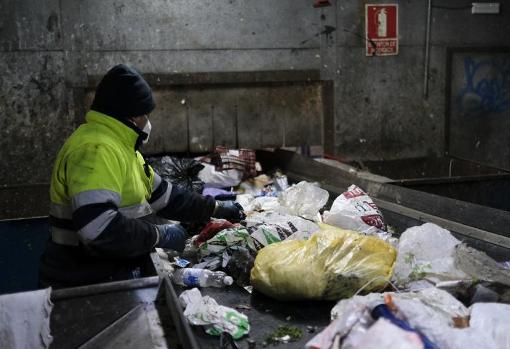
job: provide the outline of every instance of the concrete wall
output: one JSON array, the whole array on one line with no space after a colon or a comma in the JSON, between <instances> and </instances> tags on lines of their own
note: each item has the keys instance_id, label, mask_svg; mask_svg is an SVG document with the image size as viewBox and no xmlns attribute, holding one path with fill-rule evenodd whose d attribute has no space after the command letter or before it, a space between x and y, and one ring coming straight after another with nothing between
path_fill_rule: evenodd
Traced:
<instances>
[{"instance_id":1,"label":"concrete wall","mask_svg":"<svg viewBox=\"0 0 510 349\"><path fill-rule=\"evenodd\" d=\"M144 155L167 153L202 153L213 151L217 144L233 148L249 148L254 149L309 146L318 146L322 145L323 97L323 90L318 71L306 72L291 71L269 72L218 73L172 74L168 80L163 76L145 76L153 91L157 106L150 116L153 129L148 143L141 147ZM94 90L87 92L86 100L90 106L94 96ZM181 84L174 80L182 80Z\"/></svg>"},{"instance_id":2,"label":"concrete wall","mask_svg":"<svg viewBox=\"0 0 510 349\"><path fill-rule=\"evenodd\" d=\"M507 132L510 126L510 46L505 48L498 47L486 50L471 48L455 49L450 51L451 69L451 79L448 87L449 95L448 105L447 140L448 149L451 154L466 159L470 159L490 165L510 170L510 139Z\"/></svg>"},{"instance_id":3,"label":"concrete wall","mask_svg":"<svg viewBox=\"0 0 510 349\"><path fill-rule=\"evenodd\" d=\"M70 1L48 0L1 0L0 5L0 130L0 185L6 187L0 196L0 217L17 216L12 207L16 197L23 199L27 190L26 184L32 185L30 192L34 193L34 183L41 197L41 210L34 210L32 214L44 214L47 205L45 183L49 182L52 164L58 150L66 138L82 119L84 95L80 90L87 85L89 76L103 75L114 64L123 63L134 66L143 73L166 74L189 72L225 72L291 70L318 70L320 66L320 22L317 13L308 1L282 0L172 0L120 1L104 0Z\"/></svg>"},{"instance_id":4,"label":"concrete wall","mask_svg":"<svg viewBox=\"0 0 510 349\"><path fill-rule=\"evenodd\" d=\"M0 7L0 185L10 187L0 195L0 217L10 209L12 198L24 198L28 189L34 204L42 200L40 214L45 214L46 187L55 155L62 143L82 119L85 99L83 88L89 85L89 76L101 76L113 65L121 62L134 66L144 73L160 74L321 70L321 79L333 81L332 107L335 117L332 127L325 126L323 140L329 152L343 158L388 159L442 154L445 148L447 65L447 48L452 46L479 47L509 46L510 14L503 5L501 15L475 16L468 10L432 9L429 93L427 98L423 98L424 53L427 1L399 1L400 55L389 57L365 57L364 10L367 0L332 0L333 6L314 10L311 0L149 0L141 1L85 0L1 0ZM465 6L465 0L449 0L447 6ZM387 2L371 0L370 3Z\"/></svg>"},{"instance_id":5,"label":"concrete wall","mask_svg":"<svg viewBox=\"0 0 510 349\"><path fill-rule=\"evenodd\" d=\"M398 56L376 57L367 57L365 53L365 41L358 36L365 36L365 3L389 3L384 1L337 0L335 6L324 8L322 22L337 29L327 38L323 37L322 64L322 76L335 80L335 151L340 158L386 159L443 154L445 147L446 88L449 75L447 68L447 47L489 47L510 46L510 11L502 1L502 13L498 15L472 15L469 8L454 10L432 8L429 89L428 98L423 98L426 25L428 1L393 1L399 4L399 35L400 47ZM452 7L464 7L471 4L463 0L451 0L447 2L433 1L437 5Z\"/></svg>"}]
</instances>

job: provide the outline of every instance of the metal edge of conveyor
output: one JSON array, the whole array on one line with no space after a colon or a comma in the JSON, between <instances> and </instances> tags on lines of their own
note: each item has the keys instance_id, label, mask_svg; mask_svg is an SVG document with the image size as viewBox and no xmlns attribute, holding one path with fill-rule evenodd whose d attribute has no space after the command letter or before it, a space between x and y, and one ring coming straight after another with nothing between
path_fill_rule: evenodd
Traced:
<instances>
[{"instance_id":1,"label":"metal edge of conveyor","mask_svg":"<svg viewBox=\"0 0 510 349\"><path fill-rule=\"evenodd\" d=\"M172 283L168 274L164 269L157 253L151 253L150 257L157 272L162 281L160 287L158 294L157 299L164 299L169 310L180 341L183 348L190 349L201 349L197 342L190 324L184 316L183 310Z\"/></svg>"},{"instance_id":2,"label":"metal edge of conveyor","mask_svg":"<svg viewBox=\"0 0 510 349\"><path fill-rule=\"evenodd\" d=\"M510 179L510 174L487 174L483 175L472 176L474 175L466 176L438 177L422 178L404 179L397 179L386 182L389 184L393 184L407 186L417 186L435 184L451 184L464 183L486 181L491 181L505 179Z\"/></svg>"},{"instance_id":3,"label":"metal edge of conveyor","mask_svg":"<svg viewBox=\"0 0 510 349\"><path fill-rule=\"evenodd\" d=\"M416 219L423 222L429 222L434 223L446 229L468 237L486 242L502 247L510 249L510 238L474 227L426 213L418 210L413 209L394 203L374 197L372 197L373 201L380 208ZM321 187L336 195L341 194L346 190L337 186L326 184L321 184ZM293 179L300 180L315 181L316 179L305 176L292 172L287 172L287 176Z\"/></svg>"},{"instance_id":4,"label":"metal edge of conveyor","mask_svg":"<svg viewBox=\"0 0 510 349\"><path fill-rule=\"evenodd\" d=\"M89 285L76 287L67 288L52 290L51 296L51 300L55 301L72 298L108 293L153 287L158 285L160 281L160 276L153 276L151 277L147 277L135 279Z\"/></svg>"},{"instance_id":5,"label":"metal edge of conveyor","mask_svg":"<svg viewBox=\"0 0 510 349\"><path fill-rule=\"evenodd\" d=\"M274 150L263 150L257 151L257 159L265 169L280 169L290 178L303 179L318 182L322 185L330 185L343 189L335 191L338 195L352 184L358 185L366 191L371 197L400 205L454 222L458 222L462 224L509 238L510 212L438 195L419 191L390 183L383 183L359 176L358 174L344 171L334 166L330 166L290 151L278 149Z\"/></svg>"},{"instance_id":6,"label":"metal edge of conveyor","mask_svg":"<svg viewBox=\"0 0 510 349\"><path fill-rule=\"evenodd\" d=\"M139 304L118 319L102 330L96 335L92 337L84 343L77 348L82 349L92 349L100 347L99 344L113 335L119 330L121 329L140 313L143 309L144 305L143 304Z\"/></svg>"},{"instance_id":7,"label":"metal edge of conveyor","mask_svg":"<svg viewBox=\"0 0 510 349\"><path fill-rule=\"evenodd\" d=\"M38 219L48 219L48 216L46 215L42 215L40 216L34 216L15 218L10 218L0 219L0 223L18 222L22 222L27 220Z\"/></svg>"},{"instance_id":8,"label":"metal edge of conveyor","mask_svg":"<svg viewBox=\"0 0 510 349\"><path fill-rule=\"evenodd\" d=\"M465 225L461 223L452 221L447 219L432 215L400 205L375 198L372 198L375 204L382 209L383 209L425 222L430 222L438 225L446 229L467 237L483 241L502 247L510 249L510 238L483 230L478 228Z\"/></svg>"}]
</instances>

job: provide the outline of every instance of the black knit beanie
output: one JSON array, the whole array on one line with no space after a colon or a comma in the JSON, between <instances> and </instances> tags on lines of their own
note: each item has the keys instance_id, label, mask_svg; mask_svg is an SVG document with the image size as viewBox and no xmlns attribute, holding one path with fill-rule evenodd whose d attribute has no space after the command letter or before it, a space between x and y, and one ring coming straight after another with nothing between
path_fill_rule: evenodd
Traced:
<instances>
[{"instance_id":1,"label":"black knit beanie","mask_svg":"<svg viewBox=\"0 0 510 349\"><path fill-rule=\"evenodd\" d=\"M91 109L96 111L121 120L127 118L148 114L155 108L155 104L150 87L140 74L135 70L123 64L119 64L108 71L102 79L97 87Z\"/></svg>"}]
</instances>

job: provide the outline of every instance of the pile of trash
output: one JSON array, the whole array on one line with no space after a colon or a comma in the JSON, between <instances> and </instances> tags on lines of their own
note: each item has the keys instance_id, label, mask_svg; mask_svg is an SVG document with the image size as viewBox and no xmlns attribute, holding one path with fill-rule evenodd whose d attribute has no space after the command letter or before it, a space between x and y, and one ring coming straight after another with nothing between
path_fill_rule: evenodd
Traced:
<instances>
[{"instance_id":1,"label":"pile of trash","mask_svg":"<svg viewBox=\"0 0 510 349\"><path fill-rule=\"evenodd\" d=\"M228 287L229 282L221 282L230 276L240 287L250 287L277 300L334 300L339 302L331 311L331 324L307 343L306 348L510 348L510 334L503 328L510 328L510 306L501 303L510 303L510 269L458 240L448 231L432 223L409 228L398 237L386 223L380 210L365 191L353 184L333 201L328 211L324 209L330 199L329 193L317 184L304 181L291 185L285 175L278 171L270 175L263 174L251 151L221 149L216 155L189 160L189 171L176 170L177 165L185 162L165 160L174 170L166 170L168 174L179 172L172 180L183 185L219 199L234 199L243 206L247 217L241 224L213 219L191 237L182 256L188 264L173 263L177 269L192 265L194 272L174 272L176 283L193 287L202 286ZM227 332L236 339L249 332L249 318L226 306L215 312L203 309L222 307L192 291L181 296L191 323L203 325L210 334L219 335L221 331ZM237 327L225 321L226 314L240 323ZM206 283L211 277L219 281Z\"/></svg>"},{"instance_id":2,"label":"pile of trash","mask_svg":"<svg viewBox=\"0 0 510 349\"><path fill-rule=\"evenodd\" d=\"M467 308L448 292L432 287L415 292L400 292L372 293L365 296L358 296L342 300L331 310L331 324L306 344L306 349L347 348L358 348L369 349L373 348L438 349L460 348L464 349L479 348L510 348L510 334L507 330L510 325L510 305L497 303L476 303Z\"/></svg>"},{"instance_id":3,"label":"pile of trash","mask_svg":"<svg viewBox=\"0 0 510 349\"><path fill-rule=\"evenodd\" d=\"M284 300L303 299L336 300L354 295L357 291L366 284L369 290L379 290L384 288L391 275L396 256L395 248L380 239L350 231L321 224L321 230L314 234L307 240L291 240L269 246L261 250L257 256L251 274L251 281L254 288L263 293L274 298ZM303 277L305 269L307 277Z\"/></svg>"}]
</instances>

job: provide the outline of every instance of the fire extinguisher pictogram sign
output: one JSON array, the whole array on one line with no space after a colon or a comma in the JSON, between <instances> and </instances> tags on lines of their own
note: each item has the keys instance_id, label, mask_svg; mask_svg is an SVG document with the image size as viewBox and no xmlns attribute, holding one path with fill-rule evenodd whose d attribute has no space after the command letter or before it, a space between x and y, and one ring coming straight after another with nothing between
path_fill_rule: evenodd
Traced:
<instances>
[{"instance_id":1,"label":"fire extinguisher pictogram sign","mask_svg":"<svg viewBox=\"0 0 510 349\"><path fill-rule=\"evenodd\" d=\"M366 52L367 56L373 56L398 55L398 4L366 4L365 9L366 39Z\"/></svg>"}]
</instances>

